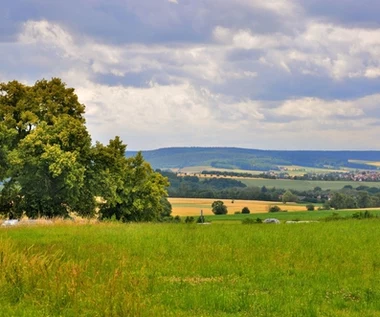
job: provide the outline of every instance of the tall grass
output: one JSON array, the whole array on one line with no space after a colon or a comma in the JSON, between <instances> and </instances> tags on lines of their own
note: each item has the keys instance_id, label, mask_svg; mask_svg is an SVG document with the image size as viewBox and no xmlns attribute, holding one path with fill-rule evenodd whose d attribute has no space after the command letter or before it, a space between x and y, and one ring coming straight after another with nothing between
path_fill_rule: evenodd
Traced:
<instances>
[{"instance_id":1,"label":"tall grass","mask_svg":"<svg viewBox=\"0 0 380 317\"><path fill-rule=\"evenodd\" d=\"M8 228L0 230L0 316L377 316L380 311L380 241L378 237L379 219L291 225L264 225L244 226L240 224L203 226L178 224L131 224L63 225L43 227Z\"/></svg>"}]
</instances>

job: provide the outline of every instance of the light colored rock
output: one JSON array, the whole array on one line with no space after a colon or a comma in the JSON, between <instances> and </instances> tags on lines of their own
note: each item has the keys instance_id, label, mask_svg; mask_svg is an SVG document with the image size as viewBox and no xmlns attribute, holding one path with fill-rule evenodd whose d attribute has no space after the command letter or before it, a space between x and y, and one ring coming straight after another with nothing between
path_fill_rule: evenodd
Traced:
<instances>
[{"instance_id":1,"label":"light colored rock","mask_svg":"<svg viewBox=\"0 0 380 317\"><path fill-rule=\"evenodd\" d=\"M269 223L280 224L280 221L278 219L274 218L268 218L264 220L263 223L267 223L267 224Z\"/></svg>"}]
</instances>

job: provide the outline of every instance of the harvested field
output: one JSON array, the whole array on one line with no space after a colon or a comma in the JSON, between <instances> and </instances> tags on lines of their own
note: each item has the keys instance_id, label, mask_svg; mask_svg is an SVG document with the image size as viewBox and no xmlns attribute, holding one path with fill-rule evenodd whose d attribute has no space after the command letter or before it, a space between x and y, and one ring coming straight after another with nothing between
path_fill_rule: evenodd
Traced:
<instances>
[{"instance_id":1,"label":"harvested field","mask_svg":"<svg viewBox=\"0 0 380 317\"><path fill-rule=\"evenodd\" d=\"M187 216L195 216L200 214L200 210L203 210L204 215L213 215L211 205L216 199L190 198L169 198L169 200L172 205L172 215ZM282 210L295 211L306 211L306 207L304 205L290 204L285 205L281 202L256 201L252 200L234 200L232 203L232 200L221 199L228 208L228 213L232 214L237 211L241 211L243 207L248 207L251 213L260 213L267 212L270 206L274 205L278 205Z\"/></svg>"}]
</instances>

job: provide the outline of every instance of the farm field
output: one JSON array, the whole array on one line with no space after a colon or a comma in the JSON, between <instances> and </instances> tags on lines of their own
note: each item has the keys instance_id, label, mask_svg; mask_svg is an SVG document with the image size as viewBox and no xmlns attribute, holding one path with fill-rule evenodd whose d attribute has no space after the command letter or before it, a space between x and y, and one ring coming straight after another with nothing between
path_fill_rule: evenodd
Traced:
<instances>
[{"instance_id":1,"label":"farm field","mask_svg":"<svg viewBox=\"0 0 380 317\"><path fill-rule=\"evenodd\" d=\"M214 201L219 199L188 198L187 198L167 198L172 205L172 215L187 216L195 216L200 215L200 210L203 210L204 215L213 215L211 206ZM278 205L281 209L291 211L305 211L306 209L305 205L301 205L288 203L285 205L281 202L256 201L252 200L234 200L232 204L232 200L221 199L228 208L228 214L234 214L235 211L241 211L243 207L248 207L252 213L259 213L268 212L269 207L273 205Z\"/></svg>"},{"instance_id":2,"label":"farm field","mask_svg":"<svg viewBox=\"0 0 380 317\"><path fill-rule=\"evenodd\" d=\"M306 173L321 173L342 172L346 172L350 170L349 168L339 169L317 168L300 166L296 165L279 165L278 167L286 168L288 170L280 171L274 171L275 173L286 172L293 176L296 175L300 176ZM260 174L264 171L251 170L237 169L229 169L217 168L209 166L187 166L189 167L184 167L180 169L176 168L170 169L174 172L177 172L195 174L201 173L203 171L210 171L231 172L241 173Z\"/></svg>"},{"instance_id":3,"label":"farm field","mask_svg":"<svg viewBox=\"0 0 380 317\"><path fill-rule=\"evenodd\" d=\"M350 185L354 188L359 186L380 187L380 182L365 182L343 181L311 181L297 180L275 179L238 179L242 182L248 186L260 186L258 187L266 186L268 189L273 187L286 189L305 190L309 190L319 187L323 189L328 189L335 190L342 189L345 185Z\"/></svg>"},{"instance_id":4,"label":"farm field","mask_svg":"<svg viewBox=\"0 0 380 317\"><path fill-rule=\"evenodd\" d=\"M179 224L115 224L36 226L32 227L0 228L1 273L0 278L0 304L1 316L201 316L377 316L380 309L380 241L378 237L379 219L291 225L268 225L214 224L206 226Z\"/></svg>"},{"instance_id":5,"label":"farm field","mask_svg":"<svg viewBox=\"0 0 380 317\"><path fill-rule=\"evenodd\" d=\"M206 220L215 223L233 223L240 222L248 218L255 219L259 218L263 220L269 218L275 218L283 222L290 221L325 221L326 218L330 217L337 216L345 218L352 218L353 215L361 212L362 213L368 210L374 217L380 217L380 212L379 208L367 208L365 209L359 209L341 210L337 211L333 210L322 210L308 211L282 212L270 213L266 212L262 213L246 214L238 214L216 215L207 216Z\"/></svg>"},{"instance_id":6,"label":"farm field","mask_svg":"<svg viewBox=\"0 0 380 317\"><path fill-rule=\"evenodd\" d=\"M230 169L216 168L209 166L190 166L188 167L184 167L180 169L172 169L173 172L177 172L194 174L198 174L202 172L203 171L211 171L230 172L242 173L259 174L264 172L262 171L249 170L237 169Z\"/></svg>"},{"instance_id":7,"label":"farm field","mask_svg":"<svg viewBox=\"0 0 380 317\"><path fill-rule=\"evenodd\" d=\"M373 161L357 160L347 160L351 163L363 164L377 167L380 167L380 162L378 161Z\"/></svg>"}]
</instances>

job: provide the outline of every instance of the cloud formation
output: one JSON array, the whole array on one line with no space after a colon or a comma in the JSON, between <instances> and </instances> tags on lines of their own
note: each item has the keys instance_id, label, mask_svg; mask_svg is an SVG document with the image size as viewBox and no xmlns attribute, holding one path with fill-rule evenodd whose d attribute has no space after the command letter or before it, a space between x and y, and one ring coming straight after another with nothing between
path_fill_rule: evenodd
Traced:
<instances>
[{"instance_id":1,"label":"cloud formation","mask_svg":"<svg viewBox=\"0 0 380 317\"><path fill-rule=\"evenodd\" d=\"M291 149L380 149L372 140L380 133L380 21L364 7L362 11L352 2L347 0L347 9L353 14L342 17L334 5L329 12L312 1L273 0L269 1L236 0L232 2L217 0L192 1L184 0L78 1L76 13L66 15L73 2L56 4L30 0L33 11L7 0L4 18L0 23L0 28L8 31L6 36L0 36L0 81L16 79L31 84L40 78L61 77L70 86L74 87L87 110L87 123L94 140L106 141L119 134L132 149L147 149L171 146L239 146L252 148ZM363 16L367 13L369 21L363 22Z\"/></svg>"}]
</instances>

